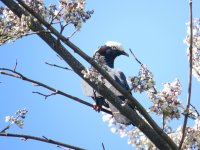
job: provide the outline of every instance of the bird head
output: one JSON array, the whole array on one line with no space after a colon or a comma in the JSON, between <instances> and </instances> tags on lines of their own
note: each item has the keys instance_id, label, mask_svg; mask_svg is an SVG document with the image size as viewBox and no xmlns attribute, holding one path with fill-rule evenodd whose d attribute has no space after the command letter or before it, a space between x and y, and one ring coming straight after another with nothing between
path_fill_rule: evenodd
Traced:
<instances>
[{"instance_id":1,"label":"bird head","mask_svg":"<svg viewBox=\"0 0 200 150\"><path fill-rule=\"evenodd\" d=\"M129 56L124 50L124 49L121 43L114 41L109 41L107 42L97 50L94 56L98 53L98 55L102 56L103 58L104 56L105 62L105 63L111 67L114 67L114 62L115 58L121 55Z\"/></svg>"},{"instance_id":2,"label":"bird head","mask_svg":"<svg viewBox=\"0 0 200 150\"><path fill-rule=\"evenodd\" d=\"M114 41L109 41L104 44L106 45L101 46L98 50L99 54L105 56L105 57L109 57L113 59L114 59L118 56L122 55L129 56L124 50L124 49L121 43Z\"/></svg>"}]
</instances>

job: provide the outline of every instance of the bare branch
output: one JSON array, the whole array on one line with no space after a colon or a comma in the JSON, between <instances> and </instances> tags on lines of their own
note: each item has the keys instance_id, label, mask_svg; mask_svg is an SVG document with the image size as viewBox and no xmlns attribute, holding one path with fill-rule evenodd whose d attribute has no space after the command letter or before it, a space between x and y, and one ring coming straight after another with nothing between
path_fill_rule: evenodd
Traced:
<instances>
[{"instance_id":1,"label":"bare branch","mask_svg":"<svg viewBox=\"0 0 200 150\"><path fill-rule=\"evenodd\" d=\"M44 96L45 98L46 99L51 96L58 94L57 92L54 92L50 94L44 94L40 92L36 92L38 91L34 92L36 91L31 92L37 94Z\"/></svg>"},{"instance_id":2,"label":"bare branch","mask_svg":"<svg viewBox=\"0 0 200 150\"><path fill-rule=\"evenodd\" d=\"M103 142L102 145L103 150L106 150Z\"/></svg>"},{"instance_id":3,"label":"bare branch","mask_svg":"<svg viewBox=\"0 0 200 150\"><path fill-rule=\"evenodd\" d=\"M190 105L194 110L197 114L199 117L200 115L200 114L196 108L196 107L191 104Z\"/></svg>"},{"instance_id":4,"label":"bare branch","mask_svg":"<svg viewBox=\"0 0 200 150\"><path fill-rule=\"evenodd\" d=\"M187 102L186 111L185 111L186 113L184 119L184 121L182 131L182 135L181 140L179 145L179 149L181 149L185 138L185 135L187 124L188 119L189 115L189 109L191 101L191 96L192 80L192 57L193 41L193 21L192 6L192 0L189 0L189 8L190 24L190 38L189 53L189 72L188 87L188 91Z\"/></svg>"},{"instance_id":5,"label":"bare branch","mask_svg":"<svg viewBox=\"0 0 200 150\"><path fill-rule=\"evenodd\" d=\"M14 70L15 72L18 64L17 59L16 58L15 68L14 66Z\"/></svg>"},{"instance_id":6,"label":"bare branch","mask_svg":"<svg viewBox=\"0 0 200 150\"><path fill-rule=\"evenodd\" d=\"M51 64L51 63L46 62L44 63L50 66L59 68L67 70L73 71L73 70L67 67L63 67L55 64Z\"/></svg>"},{"instance_id":7,"label":"bare branch","mask_svg":"<svg viewBox=\"0 0 200 150\"><path fill-rule=\"evenodd\" d=\"M68 150L70 149L57 145L57 147L63 150Z\"/></svg>"},{"instance_id":8,"label":"bare branch","mask_svg":"<svg viewBox=\"0 0 200 150\"><path fill-rule=\"evenodd\" d=\"M63 60L63 58L59 55L57 54L56 56L61 60Z\"/></svg>"},{"instance_id":9,"label":"bare branch","mask_svg":"<svg viewBox=\"0 0 200 150\"><path fill-rule=\"evenodd\" d=\"M131 49L129 47L129 50L136 61L142 66L143 66L143 62L142 64L141 61L139 61Z\"/></svg>"},{"instance_id":10,"label":"bare branch","mask_svg":"<svg viewBox=\"0 0 200 150\"><path fill-rule=\"evenodd\" d=\"M70 33L72 34L68 36L67 39L70 39L72 37L74 37L72 36L76 34L74 33L77 33L80 29L81 28L76 28L74 32Z\"/></svg>"},{"instance_id":11,"label":"bare branch","mask_svg":"<svg viewBox=\"0 0 200 150\"><path fill-rule=\"evenodd\" d=\"M0 133L5 133L7 129L8 130L11 126L12 124L10 122L5 128L0 131Z\"/></svg>"},{"instance_id":12,"label":"bare branch","mask_svg":"<svg viewBox=\"0 0 200 150\"><path fill-rule=\"evenodd\" d=\"M85 105L93 108L93 104L91 104L79 98L66 93L49 86L45 84L26 77L20 73L12 70L10 69L4 68L0 68L0 75L1 74L6 75L17 78L33 83L35 85L43 87L53 92L54 93L52 93L48 95L43 94L39 92L34 92L32 93L36 93L45 97L45 99L50 96L57 94L62 95L71 99L75 101ZM100 110L106 113L110 114L112 113L108 110L103 108ZM8 71L12 73L10 73L1 71L1 70Z\"/></svg>"},{"instance_id":13,"label":"bare branch","mask_svg":"<svg viewBox=\"0 0 200 150\"><path fill-rule=\"evenodd\" d=\"M19 137L26 141L26 140L30 139L32 140L41 141L43 142L52 144L61 146L67 148L69 148L75 150L84 150L83 148L77 147L67 144L57 141L47 138L43 136L43 138L29 135L20 134L4 133L0 133L0 136L13 137Z\"/></svg>"}]
</instances>

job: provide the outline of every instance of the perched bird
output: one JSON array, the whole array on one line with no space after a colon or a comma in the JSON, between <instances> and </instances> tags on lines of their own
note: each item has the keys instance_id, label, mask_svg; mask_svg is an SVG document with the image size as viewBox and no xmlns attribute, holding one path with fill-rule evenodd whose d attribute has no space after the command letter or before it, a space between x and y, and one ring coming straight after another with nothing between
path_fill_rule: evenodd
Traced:
<instances>
[{"instance_id":1,"label":"perched bird","mask_svg":"<svg viewBox=\"0 0 200 150\"><path fill-rule=\"evenodd\" d=\"M118 42L112 41L108 41L104 45L97 49L93 57L98 63L100 65L106 70L111 77L125 89L128 91L130 89L125 76L124 73L116 69L114 69L114 64L115 58L116 58L121 55L129 56L124 50L123 46ZM96 104L95 106L94 104L94 109L99 112L101 110L102 106L109 108L112 113L113 116L118 123L124 124L128 125L131 124L130 120L124 116L118 111L116 107L115 107L108 101L96 91L88 84L84 81L83 80L81 86L85 95L91 97L95 100ZM121 99L121 103L122 105L125 101L125 97L112 86L107 80L103 79L101 75L95 72L97 71L92 67L89 70L96 74L98 80L103 80L103 81L106 87L110 89L113 93Z\"/></svg>"}]
</instances>

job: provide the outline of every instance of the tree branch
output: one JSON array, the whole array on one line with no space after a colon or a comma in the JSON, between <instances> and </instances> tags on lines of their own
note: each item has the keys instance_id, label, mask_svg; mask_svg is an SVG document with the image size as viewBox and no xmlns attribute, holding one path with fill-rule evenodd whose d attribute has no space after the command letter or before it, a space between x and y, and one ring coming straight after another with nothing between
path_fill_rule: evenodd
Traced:
<instances>
[{"instance_id":1,"label":"tree branch","mask_svg":"<svg viewBox=\"0 0 200 150\"><path fill-rule=\"evenodd\" d=\"M200 116L200 114L196 108L196 107L191 104L190 105L194 110L197 114L197 116Z\"/></svg>"},{"instance_id":2,"label":"tree branch","mask_svg":"<svg viewBox=\"0 0 200 150\"><path fill-rule=\"evenodd\" d=\"M67 144L61 142L46 138L47 137L42 137L44 138L34 136L21 134L5 133L0 133L0 136L11 137L19 137L23 139L23 140L27 140L29 139L38 141L42 141L43 142L52 144L57 145L71 149L76 150L85 150L82 148L77 147Z\"/></svg>"},{"instance_id":3,"label":"tree branch","mask_svg":"<svg viewBox=\"0 0 200 150\"><path fill-rule=\"evenodd\" d=\"M18 37L15 38L17 39L22 38L22 37L36 34L43 32L48 32L46 33L50 32L46 30L43 30L35 32L30 32L23 34L22 34ZM4 44L10 40L14 39L12 38L14 37L9 37L5 40L4 40L0 46L3 44Z\"/></svg>"},{"instance_id":4,"label":"tree branch","mask_svg":"<svg viewBox=\"0 0 200 150\"><path fill-rule=\"evenodd\" d=\"M67 67L57 66L59 65L49 63L47 62L44 63L50 66L59 68L67 70L73 71L73 70Z\"/></svg>"},{"instance_id":5,"label":"tree branch","mask_svg":"<svg viewBox=\"0 0 200 150\"><path fill-rule=\"evenodd\" d=\"M192 0L189 0L189 6L190 22L190 38L189 53L189 74L188 85L188 89L187 104L185 112L186 112L184 119L183 127L182 131L182 135L181 140L179 145L179 149L181 149L182 146L185 138L185 133L188 119L189 115L189 109L191 101L191 96L192 80L192 57L193 41L193 18L192 14L193 16L192 11Z\"/></svg>"},{"instance_id":6,"label":"tree branch","mask_svg":"<svg viewBox=\"0 0 200 150\"><path fill-rule=\"evenodd\" d=\"M103 142L102 145L103 150L106 150Z\"/></svg>"},{"instance_id":7,"label":"tree branch","mask_svg":"<svg viewBox=\"0 0 200 150\"><path fill-rule=\"evenodd\" d=\"M143 67L143 63L140 62L142 61L139 61L135 55L129 47L129 50L136 61Z\"/></svg>"},{"instance_id":8,"label":"tree branch","mask_svg":"<svg viewBox=\"0 0 200 150\"><path fill-rule=\"evenodd\" d=\"M45 97L45 99L50 96L58 94L69 98L75 101L85 105L93 108L93 105L79 98L66 93L49 86L50 85L47 85L41 82L37 81L36 81L25 76L20 73L10 69L4 68L0 68L0 74L6 75L17 78L33 83L35 85L40 86L49 90L53 92L54 93L52 93L48 95L43 94L39 92L34 92L32 93L36 93ZM109 110L102 108L101 112L102 111L106 113L111 114L111 112ZM13 73L3 72L6 71L12 72ZM2 70L4 71L1 71Z\"/></svg>"},{"instance_id":9,"label":"tree branch","mask_svg":"<svg viewBox=\"0 0 200 150\"><path fill-rule=\"evenodd\" d=\"M9 123L5 128L0 131L0 133L5 133L6 131L6 130L10 129L10 128L12 124L13 123Z\"/></svg>"},{"instance_id":10,"label":"tree branch","mask_svg":"<svg viewBox=\"0 0 200 150\"><path fill-rule=\"evenodd\" d=\"M16 62L14 68L14 72L16 70L18 63L16 58Z\"/></svg>"},{"instance_id":11,"label":"tree branch","mask_svg":"<svg viewBox=\"0 0 200 150\"><path fill-rule=\"evenodd\" d=\"M50 94L44 94L40 92L36 91L31 92L37 94L44 96L46 100L48 97L58 94L56 93L58 92L54 92Z\"/></svg>"}]
</instances>

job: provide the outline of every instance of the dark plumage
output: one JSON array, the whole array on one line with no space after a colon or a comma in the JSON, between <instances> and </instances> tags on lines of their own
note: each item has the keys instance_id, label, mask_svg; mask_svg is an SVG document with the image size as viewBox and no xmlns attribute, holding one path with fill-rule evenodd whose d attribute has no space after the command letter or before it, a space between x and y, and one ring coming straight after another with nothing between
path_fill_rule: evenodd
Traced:
<instances>
[{"instance_id":1,"label":"dark plumage","mask_svg":"<svg viewBox=\"0 0 200 150\"><path fill-rule=\"evenodd\" d=\"M114 69L114 62L115 58L121 55L125 55L128 56L127 52L126 54L121 44L117 42L111 41L109 41L104 45L99 48L95 53L93 57L102 67L106 69L110 76L124 88L127 90L131 90L130 89L125 76L124 73L116 69ZM132 123L126 118L126 117L119 113L119 111L109 102L97 92L88 84L84 81L82 81L82 88L85 95L88 96L92 97L95 100L96 104L94 107L94 108L96 111L100 111L101 107L104 106L110 109L113 115L113 116L118 123L127 124L127 125ZM114 88L109 82L105 80L105 86L109 88L112 92L122 100L121 103L122 105L125 100L125 97ZM94 71L95 73L95 69L91 67L90 70ZM102 80L100 75L97 77Z\"/></svg>"}]
</instances>

